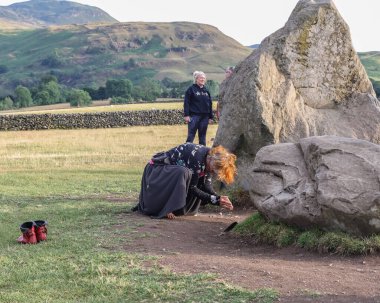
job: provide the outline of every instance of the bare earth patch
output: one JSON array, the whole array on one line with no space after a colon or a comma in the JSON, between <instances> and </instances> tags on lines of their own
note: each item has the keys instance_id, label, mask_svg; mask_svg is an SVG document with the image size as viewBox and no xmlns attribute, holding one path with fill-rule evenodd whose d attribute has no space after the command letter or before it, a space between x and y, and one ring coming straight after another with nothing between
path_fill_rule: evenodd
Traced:
<instances>
[{"instance_id":1,"label":"bare earth patch","mask_svg":"<svg viewBox=\"0 0 380 303\"><path fill-rule=\"evenodd\" d=\"M186 217L179 217L174 220L157 220L135 213L129 213L125 219L132 223L139 224L138 232L147 236L125 244L124 249L130 252L136 252L160 257L160 263L178 273L214 273L227 283L247 289L270 288L277 290L280 295L280 302L352 302L362 303L369 302L380 302L380 256L345 257L330 255L322 255L305 251L299 248L279 248L254 243L236 236L230 233L224 233L225 228L235 221L240 222L252 213L238 211L229 213L201 213L196 216Z\"/></svg>"}]
</instances>

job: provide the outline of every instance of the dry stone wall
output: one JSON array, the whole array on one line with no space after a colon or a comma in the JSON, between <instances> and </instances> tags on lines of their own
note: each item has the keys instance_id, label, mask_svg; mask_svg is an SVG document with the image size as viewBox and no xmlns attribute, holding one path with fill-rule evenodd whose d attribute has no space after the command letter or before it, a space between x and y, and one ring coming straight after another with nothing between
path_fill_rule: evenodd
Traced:
<instances>
[{"instance_id":1,"label":"dry stone wall","mask_svg":"<svg viewBox=\"0 0 380 303\"><path fill-rule=\"evenodd\" d=\"M151 110L147 111L132 111L112 112L90 113L60 114L39 114L17 115L4 115L0 116L0 130L31 130L54 129L66 129L89 128L109 128L135 126L164 125L176 125L184 123L182 110Z\"/></svg>"}]
</instances>

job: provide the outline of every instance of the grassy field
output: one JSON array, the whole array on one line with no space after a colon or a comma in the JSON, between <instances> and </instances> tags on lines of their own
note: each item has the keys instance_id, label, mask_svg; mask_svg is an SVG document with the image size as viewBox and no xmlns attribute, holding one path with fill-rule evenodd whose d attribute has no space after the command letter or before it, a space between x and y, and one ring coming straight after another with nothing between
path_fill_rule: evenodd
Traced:
<instances>
[{"instance_id":1,"label":"grassy field","mask_svg":"<svg viewBox=\"0 0 380 303\"><path fill-rule=\"evenodd\" d=\"M113 112L118 111L128 111L151 110L162 110L183 109L183 101L179 102L162 102L140 103L131 104L115 105L110 105L108 101L94 101L92 106L78 108L74 107L70 107L69 103L63 103L51 105L41 106L37 106L12 110L4 111L0 111L0 115L4 115L31 114L47 114L45 113L54 114L79 113ZM213 104L214 111L216 108L216 100Z\"/></svg>"},{"instance_id":2,"label":"grassy field","mask_svg":"<svg viewBox=\"0 0 380 303\"><path fill-rule=\"evenodd\" d=\"M48 113L53 114L76 113L87 113L104 112L127 111L149 110L160 109L170 110L171 109L183 109L183 101L179 102L172 102L138 103L133 104L111 105L110 106L109 101L94 101L93 106L76 108L78 107L70 107L70 103L63 103L51 105L41 106L37 106L12 110L4 111L0 111L0 115L3 114L44 114Z\"/></svg>"},{"instance_id":3,"label":"grassy field","mask_svg":"<svg viewBox=\"0 0 380 303\"><path fill-rule=\"evenodd\" d=\"M211 274L177 275L157 265L157 260L153 257L129 254L122 250L122 241L138 241L138 236L132 232L136 227L130 222L126 222L123 215L137 200L141 175L144 165L152 154L181 143L186 136L186 126L163 126L108 129L82 130L58 130L19 132L0 132L0 181L1 185L0 232L0 303L37 302L176 302L272 302L271 293L264 290L250 292L227 285ZM20 234L19 224L26 221L39 219L48 220L48 241L35 245L21 245L15 241ZM209 130L209 138L214 136L216 129L214 124ZM120 199L131 203L120 203Z\"/></svg>"}]
</instances>

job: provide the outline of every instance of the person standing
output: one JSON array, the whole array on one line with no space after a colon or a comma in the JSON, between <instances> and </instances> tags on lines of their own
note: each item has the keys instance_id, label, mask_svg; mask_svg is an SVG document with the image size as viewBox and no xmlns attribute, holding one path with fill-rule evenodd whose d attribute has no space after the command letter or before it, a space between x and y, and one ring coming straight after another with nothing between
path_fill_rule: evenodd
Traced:
<instances>
[{"instance_id":1,"label":"person standing","mask_svg":"<svg viewBox=\"0 0 380 303\"><path fill-rule=\"evenodd\" d=\"M206 146L206 135L208 126L213 120L212 101L210 93L205 85L206 81L206 76L204 72L200 71L195 71L193 74L194 80L194 84L190 86L187 90L185 94L184 103L184 119L188 126L188 133L186 141L187 142L193 143L196 133L198 130L199 144Z\"/></svg>"}]
</instances>

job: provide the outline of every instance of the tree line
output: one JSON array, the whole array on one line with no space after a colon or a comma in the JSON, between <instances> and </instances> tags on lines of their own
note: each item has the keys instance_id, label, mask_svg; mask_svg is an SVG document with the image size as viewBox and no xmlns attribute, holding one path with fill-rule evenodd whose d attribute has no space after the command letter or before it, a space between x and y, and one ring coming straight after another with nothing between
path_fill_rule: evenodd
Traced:
<instances>
[{"instance_id":1,"label":"tree line","mask_svg":"<svg viewBox=\"0 0 380 303\"><path fill-rule=\"evenodd\" d=\"M49 74L42 77L36 86L30 87L19 85L15 89L14 94L0 98L0 110L6 110L16 108L21 108L40 105L46 105L69 102L71 106L77 107L90 105L93 100L99 100L110 99L112 104L122 104L136 102L153 102L160 98L183 98L186 90L192 83L192 81L177 82L169 78L165 78L160 81L149 78L145 78L140 81L138 85L127 79L111 79L107 80L104 86L95 87L70 88L60 84L54 75ZM219 90L219 83L213 80L207 80L207 86L212 96L217 97Z\"/></svg>"}]
</instances>

